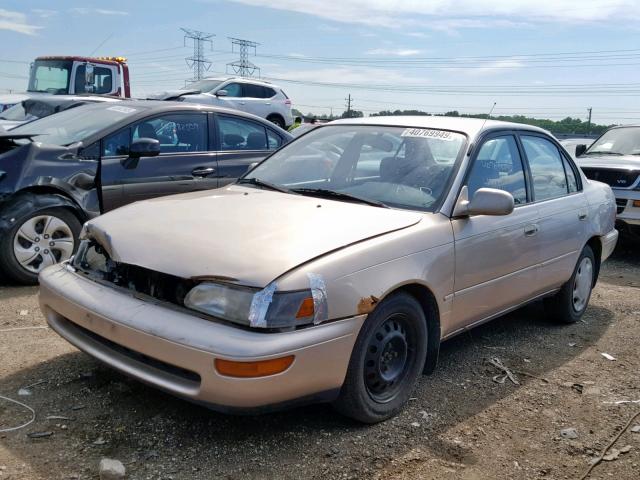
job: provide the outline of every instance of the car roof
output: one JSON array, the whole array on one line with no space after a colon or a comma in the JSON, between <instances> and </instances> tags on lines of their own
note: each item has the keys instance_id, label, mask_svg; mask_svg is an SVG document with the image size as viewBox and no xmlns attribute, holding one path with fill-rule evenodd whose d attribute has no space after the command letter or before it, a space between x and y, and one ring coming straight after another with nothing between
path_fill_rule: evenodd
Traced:
<instances>
[{"instance_id":1,"label":"car roof","mask_svg":"<svg viewBox=\"0 0 640 480\"><path fill-rule=\"evenodd\" d=\"M327 125L345 124L360 125L374 125L440 129L456 131L464 133L470 138L476 138L481 131L513 129L530 131L550 135L549 132L541 128L529 125L502 121L462 117L432 116L378 116L374 117L334 120Z\"/></svg>"},{"instance_id":2,"label":"car roof","mask_svg":"<svg viewBox=\"0 0 640 480\"><path fill-rule=\"evenodd\" d=\"M260 121L264 123L272 124L263 118L254 115L249 113L233 109L209 105L186 102L155 100L124 100L114 104L106 102L97 102L84 105L76 108L91 109L118 108L127 107L132 108L138 111L144 111L148 114L151 109L153 113L170 112L176 110L184 111L188 110L230 114Z\"/></svg>"},{"instance_id":3,"label":"car roof","mask_svg":"<svg viewBox=\"0 0 640 480\"><path fill-rule=\"evenodd\" d=\"M268 81L260 79L253 78L239 77L207 77L202 79L203 80L228 81L234 81L240 83L245 83L254 84L271 87L272 88L279 88L279 87Z\"/></svg>"}]
</instances>

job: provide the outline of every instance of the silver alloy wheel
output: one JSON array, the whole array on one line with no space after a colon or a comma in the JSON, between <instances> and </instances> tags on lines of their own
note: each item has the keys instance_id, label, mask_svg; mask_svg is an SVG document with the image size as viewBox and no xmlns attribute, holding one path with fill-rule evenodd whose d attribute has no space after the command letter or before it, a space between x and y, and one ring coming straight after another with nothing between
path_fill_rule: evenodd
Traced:
<instances>
[{"instance_id":1,"label":"silver alloy wheel","mask_svg":"<svg viewBox=\"0 0 640 480\"><path fill-rule=\"evenodd\" d=\"M73 252L75 243L72 230L66 222L56 216L48 215L43 215L30 218L19 228L14 237L13 248L15 258L25 270L36 274L46 267L70 258Z\"/></svg>"},{"instance_id":2,"label":"silver alloy wheel","mask_svg":"<svg viewBox=\"0 0 640 480\"><path fill-rule=\"evenodd\" d=\"M581 261L577 269L574 281L573 292L572 297L574 310L577 312L581 312L585 308L590 296L590 294L593 282L593 264L590 258L584 257Z\"/></svg>"}]
</instances>

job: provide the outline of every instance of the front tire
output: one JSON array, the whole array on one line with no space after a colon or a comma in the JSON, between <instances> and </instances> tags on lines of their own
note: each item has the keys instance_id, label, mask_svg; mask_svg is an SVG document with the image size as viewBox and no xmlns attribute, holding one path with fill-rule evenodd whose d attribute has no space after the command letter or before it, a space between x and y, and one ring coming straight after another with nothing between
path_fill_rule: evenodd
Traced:
<instances>
[{"instance_id":1,"label":"front tire","mask_svg":"<svg viewBox=\"0 0 640 480\"><path fill-rule=\"evenodd\" d=\"M71 257L77 248L81 224L75 215L65 208L49 208L28 213L16 219L11 228L0 239L0 266L7 277L19 283L31 285L37 283L39 272L48 266L66 260Z\"/></svg>"},{"instance_id":2,"label":"front tire","mask_svg":"<svg viewBox=\"0 0 640 480\"><path fill-rule=\"evenodd\" d=\"M387 419L397 414L407 402L422 371L427 353L427 321L423 310L415 298L406 293L397 293L382 301L365 321L354 346L345 380L338 398L334 403L334 407L342 414L364 423L376 423Z\"/></svg>"},{"instance_id":3,"label":"front tire","mask_svg":"<svg viewBox=\"0 0 640 480\"><path fill-rule=\"evenodd\" d=\"M556 295L545 300L545 310L549 317L558 322L568 324L577 322L585 312L589 302L593 286L595 282L596 268L596 261L593 251L589 246L585 246L579 258L571 278Z\"/></svg>"}]
</instances>

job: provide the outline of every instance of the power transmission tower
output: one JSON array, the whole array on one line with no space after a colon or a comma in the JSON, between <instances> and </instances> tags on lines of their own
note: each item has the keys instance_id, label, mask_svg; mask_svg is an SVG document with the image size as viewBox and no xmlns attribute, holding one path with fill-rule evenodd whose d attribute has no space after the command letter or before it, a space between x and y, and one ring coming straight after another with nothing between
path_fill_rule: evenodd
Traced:
<instances>
[{"instance_id":1,"label":"power transmission tower","mask_svg":"<svg viewBox=\"0 0 640 480\"><path fill-rule=\"evenodd\" d=\"M352 112L351 114L352 108L352 98L350 94L349 93L347 99L345 99L347 102L347 106L346 104L347 109L346 114L346 118L351 118L352 116Z\"/></svg>"},{"instance_id":2,"label":"power transmission tower","mask_svg":"<svg viewBox=\"0 0 640 480\"><path fill-rule=\"evenodd\" d=\"M227 64L227 72L230 66L235 74L244 77L249 77L254 76L254 73L258 73L258 78L260 75L260 69L256 65L249 61L249 50L252 49L255 57L256 53L256 47L260 45L259 43L231 37L228 37L232 44L232 53L239 52L240 56L239 60Z\"/></svg>"},{"instance_id":3,"label":"power transmission tower","mask_svg":"<svg viewBox=\"0 0 640 480\"><path fill-rule=\"evenodd\" d=\"M207 43L210 45L210 49L213 50L213 41L210 39L216 35L213 34L185 28L180 29L185 32L184 41L184 45L187 46L187 40L193 40L193 56L189 57L185 59L189 68L193 69L193 82L202 79L204 72L210 69L212 62L204 56L204 44Z\"/></svg>"}]
</instances>

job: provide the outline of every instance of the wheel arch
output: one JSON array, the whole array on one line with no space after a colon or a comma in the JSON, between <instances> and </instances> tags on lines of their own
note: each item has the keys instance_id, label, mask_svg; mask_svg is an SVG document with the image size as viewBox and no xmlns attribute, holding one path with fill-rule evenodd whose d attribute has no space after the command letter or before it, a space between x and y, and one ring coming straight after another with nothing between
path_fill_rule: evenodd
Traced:
<instances>
[{"instance_id":1,"label":"wheel arch","mask_svg":"<svg viewBox=\"0 0 640 480\"><path fill-rule=\"evenodd\" d=\"M275 112L268 115L267 115L266 119L270 121L271 118L277 118L281 120L283 125L286 126L286 122L283 116L279 113L278 113Z\"/></svg>"},{"instance_id":2,"label":"wheel arch","mask_svg":"<svg viewBox=\"0 0 640 480\"><path fill-rule=\"evenodd\" d=\"M78 219L82 223L88 220L88 216L78 204L63 191L55 187L49 186L30 186L16 192L3 206L2 212L0 212L0 231L11 228L12 219L24 213L49 208L61 207L70 210Z\"/></svg>"},{"instance_id":3,"label":"wheel arch","mask_svg":"<svg viewBox=\"0 0 640 480\"><path fill-rule=\"evenodd\" d=\"M441 336L440 312L434 293L426 286L419 283L408 283L400 286L389 292L385 297L395 293L402 292L409 294L420 304L427 320L427 330L428 334L427 341L427 356L423 370L423 373L430 374L435 370L438 360Z\"/></svg>"}]
</instances>

